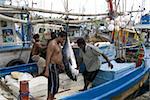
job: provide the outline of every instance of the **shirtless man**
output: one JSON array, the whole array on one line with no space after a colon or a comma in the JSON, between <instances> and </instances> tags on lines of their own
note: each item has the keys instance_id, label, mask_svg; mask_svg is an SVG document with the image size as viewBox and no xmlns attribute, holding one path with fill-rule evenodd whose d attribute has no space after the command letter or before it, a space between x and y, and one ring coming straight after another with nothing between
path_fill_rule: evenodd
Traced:
<instances>
[{"instance_id":1,"label":"shirtless man","mask_svg":"<svg viewBox=\"0 0 150 100\"><path fill-rule=\"evenodd\" d=\"M42 48L41 43L40 45L39 34L35 34L34 36L33 34L33 46L31 52L32 57L34 55L39 55L40 51L39 53L40 50L38 49Z\"/></svg>"},{"instance_id":2,"label":"shirtless man","mask_svg":"<svg viewBox=\"0 0 150 100\"><path fill-rule=\"evenodd\" d=\"M38 67L38 75L42 74L44 70L45 62L44 64L45 60L45 59L41 57L40 56L40 49L44 49L48 46L45 46L41 45L39 38L39 34L34 34L33 37L33 46L31 51L31 55L30 62L37 62L37 63ZM43 63L39 62L41 63L39 65L38 61L40 61L40 59L44 59ZM42 66L43 66L43 67L42 68Z\"/></svg>"},{"instance_id":3,"label":"shirtless man","mask_svg":"<svg viewBox=\"0 0 150 100\"><path fill-rule=\"evenodd\" d=\"M66 33L64 32L60 32L58 35L58 37L50 41L47 48L46 64L45 76L48 77L48 96L47 100L53 100L55 95L58 91L59 85L59 77L58 68L59 66L62 70L64 66L62 60L62 55L61 46L59 45L63 44L64 41L66 37Z\"/></svg>"}]
</instances>

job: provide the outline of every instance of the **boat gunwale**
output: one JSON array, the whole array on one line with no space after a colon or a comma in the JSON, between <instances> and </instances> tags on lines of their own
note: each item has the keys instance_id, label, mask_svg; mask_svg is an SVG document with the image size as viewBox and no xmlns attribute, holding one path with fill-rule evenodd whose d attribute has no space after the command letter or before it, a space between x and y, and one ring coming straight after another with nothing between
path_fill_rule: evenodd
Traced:
<instances>
[{"instance_id":1,"label":"boat gunwale","mask_svg":"<svg viewBox=\"0 0 150 100\"><path fill-rule=\"evenodd\" d=\"M64 100L68 100L72 98L72 97L78 99L76 98L80 99L86 97L89 99L96 99L94 100L103 99L109 99L107 98L106 97L112 97L118 95L118 93L121 93L128 89L128 88L133 86L142 79L143 76L147 74L146 73L150 71L150 68L147 67L147 69L144 65L144 62L140 67L136 68L128 73L127 73L120 77L116 79L114 79L103 84L93 88L86 91L84 91L81 93L77 93L71 96L68 96L61 99ZM129 81L127 81L127 79L123 81L125 81L127 82L120 87L114 86L117 81L118 84L118 81L121 81L127 77L129 76L131 77L135 76L137 76L133 78ZM93 89L95 92L95 94L100 96L95 96L92 97L92 95L87 96L86 94L88 93L89 94L93 93ZM111 84L113 84L113 88L112 86L110 87L114 89L110 89L109 87L111 86L107 87L107 86ZM101 96L100 93L98 93L95 91L101 91L103 91L103 93L101 92ZM105 94L104 92L104 90L105 91L107 92ZM108 90L105 90L106 88ZM132 74L134 73L135 75ZM83 95L84 93L84 97ZM112 98L108 98L110 99ZM124 90L121 90L122 89Z\"/></svg>"}]
</instances>

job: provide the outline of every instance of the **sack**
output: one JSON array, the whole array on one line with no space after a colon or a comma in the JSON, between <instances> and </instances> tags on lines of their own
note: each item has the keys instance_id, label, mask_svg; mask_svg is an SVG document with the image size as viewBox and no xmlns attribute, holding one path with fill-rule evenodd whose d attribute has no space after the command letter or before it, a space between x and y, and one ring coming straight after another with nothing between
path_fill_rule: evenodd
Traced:
<instances>
[{"instance_id":1,"label":"sack","mask_svg":"<svg viewBox=\"0 0 150 100\"><path fill-rule=\"evenodd\" d=\"M37 66L40 67L46 67L46 62L44 58L40 57L37 63Z\"/></svg>"},{"instance_id":2,"label":"sack","mask_svg":"<svg viewBox=\"0 0 150 100\"><path fill-rule=\"evenodd\" d=\"M40 58L40 56L38 55L33 55L31 58L33 61L38 62L38 61Z\"/></svg>"}]
</instances>

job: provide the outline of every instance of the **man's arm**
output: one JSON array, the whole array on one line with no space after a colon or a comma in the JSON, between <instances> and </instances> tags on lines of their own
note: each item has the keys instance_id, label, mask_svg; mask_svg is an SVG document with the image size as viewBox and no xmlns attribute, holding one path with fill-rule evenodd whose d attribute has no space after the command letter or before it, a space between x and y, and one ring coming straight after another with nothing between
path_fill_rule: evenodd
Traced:
<instances>
[{"instance_id":1,"label":"man's arm","mask_svg":"<svg viewBox=\"0 0 150 100\"><path fill-rule=\"evenodd\" d=\"M43 47L43 44L42 46L40 42L37 42L36 44L39 48L44 49L48 46L45 45Z\"/></svg>"},{"instance_id":2,"label":"man's arm","mask_svg":"<svg viewBox=\"0 0 150 100\"><path fill-rule=\"evenodd\" d=\"M47 77L48 77L49 71L49 70L48 66L51 60L52 55L54 51L54 47L53 43L49 43L47 48L46 59L46 65L45 74L43 74Z\"/></svg>"},{"instance_id":3,"label":"man's arm","mask_svg":"<svg viewBox=\"0 0 150 100\"><path fill-rule=\"evenodd\" d=\"M93 45L88 45L91 49L94 55L100 56L102 53L99 49L99 48Z\"/></svg>"},{"instance_id":4,"label":"man's arm","mask_svg":"<svg viewBox=\"0 0 150 100\"><path fill-rule=\"evenodd\" d=\"M110 66L112 70L113 66L110 62L107 56L105 55L101 52L100 51L98 48L93 46L94 47L91 47L92 50L94 54L98 56L102 55L103 57L107 62L109 66L109 68Z\"/></svg>"},{"instance_id":5,"label":"man's arm","mask_svg":"<svg viewBox=\"0 0 150 100\"><path fill-rule=\"evenodd\" d=\"M109 66L109 68L110 66L112 70L113 66L110 62L107 56L102 53L101 55L103 56L103 57L107 62Z\"/></svg>"}]
</instances>

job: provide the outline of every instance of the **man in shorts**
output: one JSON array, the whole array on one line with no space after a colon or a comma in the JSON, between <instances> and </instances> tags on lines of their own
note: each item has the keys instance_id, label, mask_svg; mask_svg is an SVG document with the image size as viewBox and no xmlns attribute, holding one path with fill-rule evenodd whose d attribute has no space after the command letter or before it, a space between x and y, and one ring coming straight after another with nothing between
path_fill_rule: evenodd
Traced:
<instances>
[{"instance_id":1,"label":"man in shorts","mask_svg":"<svg viewBox=\"0 0 150 100\"><path fill-rule=\"evenodd\" d=\"M61 32L57 35L59 36L49 42L48 44L46 58L46 67L45 74L44 74L47 78L48 76L48 96L47 100L53 100L55 95L58 91L59 85L59 72L58 74L59 67L61 69L65 68L64 67L62 59L62 53L61 46L66 38L66 32L63 31Z\"/></svg>"}]
</instances>

